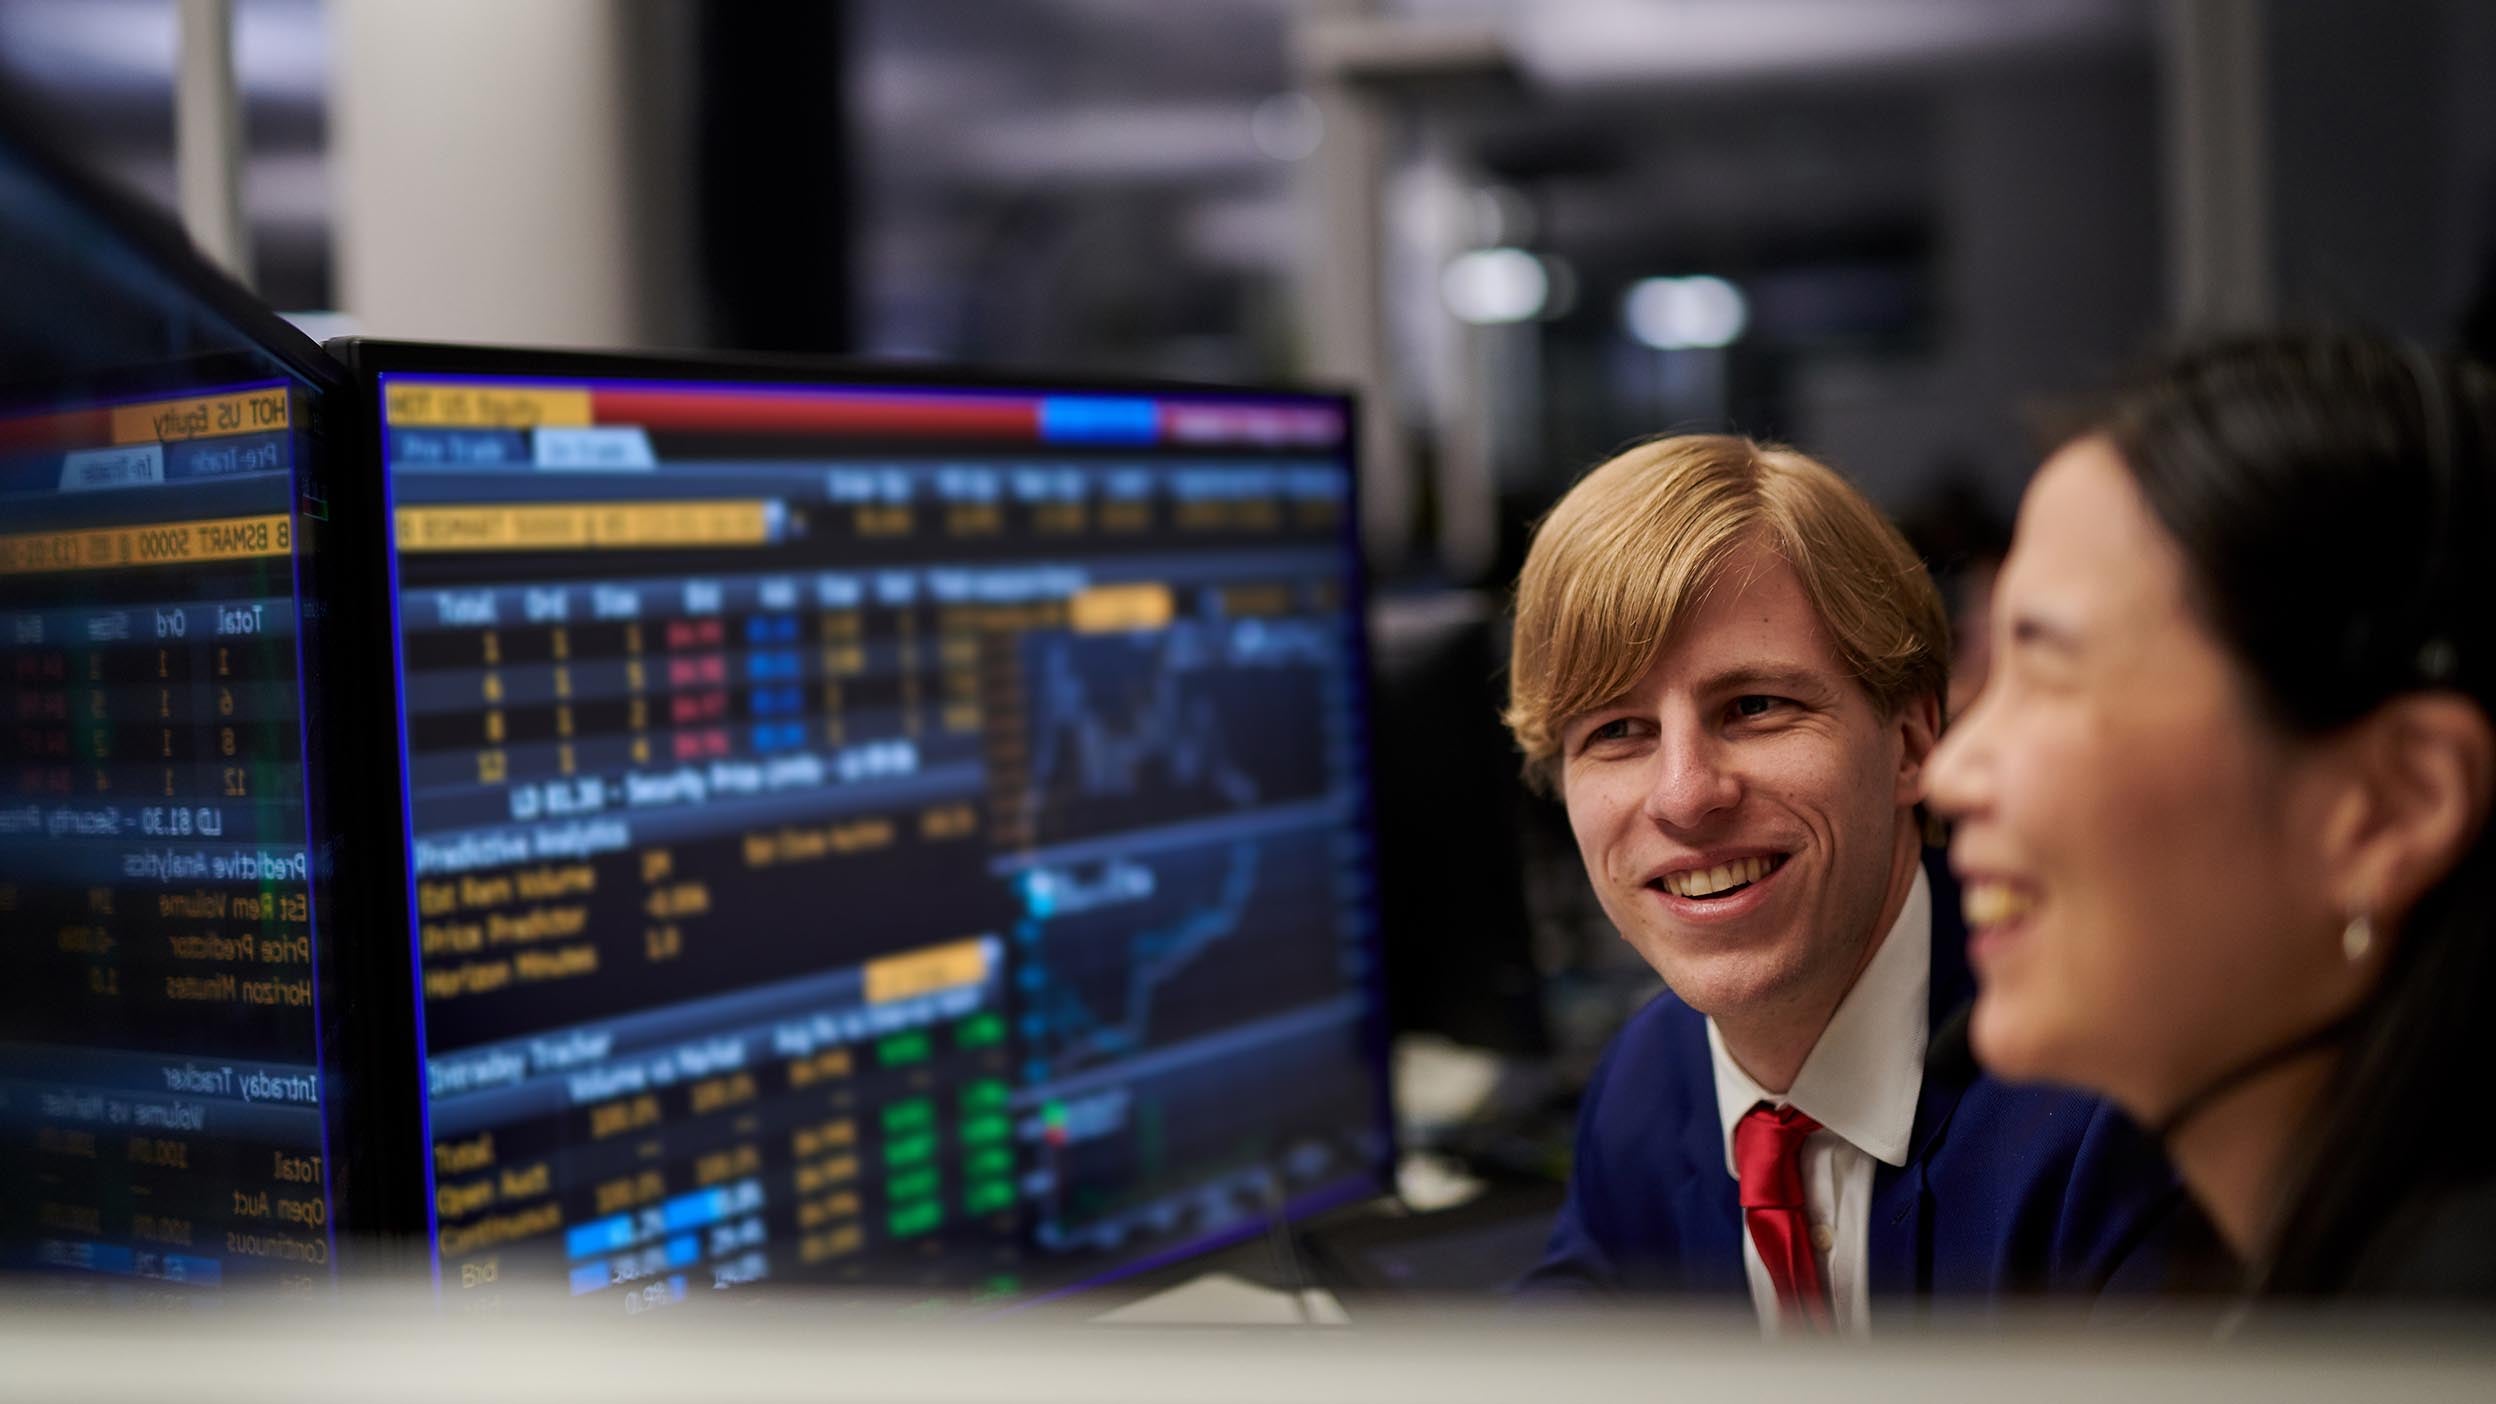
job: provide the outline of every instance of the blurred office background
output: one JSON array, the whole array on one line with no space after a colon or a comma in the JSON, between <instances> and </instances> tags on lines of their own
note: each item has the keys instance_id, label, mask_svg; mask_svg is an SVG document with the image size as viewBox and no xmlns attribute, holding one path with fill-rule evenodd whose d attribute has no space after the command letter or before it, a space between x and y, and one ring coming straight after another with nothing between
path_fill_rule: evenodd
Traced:
<instances>
[{"instance_id":1,"label":"blurred office background","mask_svg":"<svg viewBox=\"0 0 2496 1404\"><path fill-rule=\"evenodd\" d=\"M1485 1126L1427 1128L1492 1160L1532 1166L1552 1140L1499 1129L1538 1107L1561 1126L1572 1075L1654 985L1588 898L1557 808L1522 793L1496 719L1502 598L1534 518L1583 470L1640 434L1717 426L1791 440L1834 461L1916 529L1944 568L1983 559L2033 460L2023 412L2184 330L2273 317L2342 316L2439 342L2472 334L2496 232L2496 7L2459 0L869 0L789 6L645 0L0 0L0 76L94 162L173 212L185 206L176 78L203 25L228 22L241 112L240 213L230 258L267 299L324 331L559 344L807 351L1220 380L1356 382L1368 395L1363 528L1377 582L1379 737L1391 969L1404 1027L1508 1054L1505 1081L1442 1077L1417 1100L1425 1117L1493 1107Z\"/></svg>"}]
</instances>

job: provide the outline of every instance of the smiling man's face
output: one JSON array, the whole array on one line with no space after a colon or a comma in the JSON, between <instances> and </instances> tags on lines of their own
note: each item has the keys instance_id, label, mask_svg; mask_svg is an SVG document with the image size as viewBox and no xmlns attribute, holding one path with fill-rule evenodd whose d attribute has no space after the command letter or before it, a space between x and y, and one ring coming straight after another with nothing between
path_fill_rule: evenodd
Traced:
<instances>
[{"instance_id":1,"label":"smiling man's face","mask_svg":"<svg viewBox=\"0 0 2496 1404\"><path fill-rule=\"evenodd\" d=\"M1860 973L1911 881L1919 845L1913 808L1934 725L1928 703L1885 717L1841 662L1791 566L1773 552L1754 544L1735 553L1675 637L1625 695L1567 721L1560 734L1560 778L1569 819L1598 898L1621 933L1688 1005L1721 1021L1826 1016Z\"/></svg>"}]
</instances>

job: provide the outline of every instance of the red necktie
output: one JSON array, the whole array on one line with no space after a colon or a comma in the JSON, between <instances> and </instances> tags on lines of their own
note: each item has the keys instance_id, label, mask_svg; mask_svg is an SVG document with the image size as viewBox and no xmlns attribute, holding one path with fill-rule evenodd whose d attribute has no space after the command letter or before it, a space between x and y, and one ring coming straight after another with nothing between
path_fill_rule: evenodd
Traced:
<instances>
[{"instance_id":1,"label":"red necktie","mask_svg":"<svg viewBox=\"0 0 2496 1404\"><path fill-rule=\"evenodd\" d=\"M1792 1106L1772 1107L1762 1102L1743 1115L1733 1134L1740 1199L1750 1236L1769 1275L1786 1321L1804 1320L1821 1333L1834 1331L1829 1292L1808 1231L1800 1156L1805 1141L1821 1125Z\"/></svg>"}]
</instances>

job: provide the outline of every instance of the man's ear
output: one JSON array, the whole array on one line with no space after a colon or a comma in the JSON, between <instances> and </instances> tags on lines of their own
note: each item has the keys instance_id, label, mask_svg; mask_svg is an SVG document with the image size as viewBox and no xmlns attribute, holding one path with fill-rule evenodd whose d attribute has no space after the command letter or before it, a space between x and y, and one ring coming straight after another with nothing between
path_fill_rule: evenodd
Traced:
<instances>
[{"instance_id":1,"label":"man's ear","mask_svg":"<svg viewBox=\"0 0 2496 1404\"><path fill-rule=\"evenodd\" d=\"M2396 697L2359 722L2349 741L2352 784L2326 825L2324 858L2333 896L2344 913L2398 925L2426 892L2462 861L2486 823L2496 779L2496 730L2478 705L2453 692L2433 692Z\"/></svg>"},{"instance_id":2,"label":"man's ear","mask_svg":"<svg viewBox=\"0 0 2496 1404\"><path fill-rule=\"evenodd\" d=\"M1929 694L1918 694L1903 705L1891 724L1900 731L1902 745L1898 778L1898 803L1902 806L1917 804L1923 798L1923 771L1937 743L1942 724L1941 699Z\"/></svg>"}]
</instances>

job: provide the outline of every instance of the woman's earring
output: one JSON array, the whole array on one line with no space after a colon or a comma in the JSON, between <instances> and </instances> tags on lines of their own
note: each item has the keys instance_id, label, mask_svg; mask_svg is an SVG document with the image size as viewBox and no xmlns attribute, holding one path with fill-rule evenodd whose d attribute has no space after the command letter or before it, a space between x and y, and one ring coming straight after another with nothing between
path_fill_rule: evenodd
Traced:
<instances>
[{"instance_id":1,"label":"woman's earring","mask_svg":"<svg viewBox=\"0 0 2496 1404\"><path fill-rule=\"evenodd\" d=\"M2370 918L2362 913L2351 918L2343 929L2341 940L2343 954L2349 963L2354 964L2362 961L2371 951L2374 941L2374 934Z\"/></svg>"}]
</instances>

